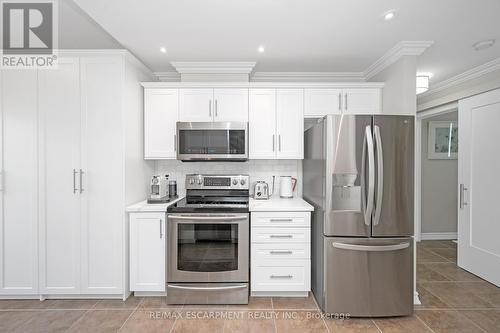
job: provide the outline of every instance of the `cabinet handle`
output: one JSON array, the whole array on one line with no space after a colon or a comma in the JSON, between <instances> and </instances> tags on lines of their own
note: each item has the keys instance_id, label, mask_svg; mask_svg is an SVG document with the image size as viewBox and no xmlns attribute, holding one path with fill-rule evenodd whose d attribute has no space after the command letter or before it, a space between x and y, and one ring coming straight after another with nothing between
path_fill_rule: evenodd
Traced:
<instances>
[{"instance_id":1,"label":"cabinet handle","mask_svg":"<svg viewBox=\"0 0 500 333\"><path fill-rule=\"evenodd\" d=\"M80 184L80 188L79 192L82 193L84 191L83 186L83 177L84 171L83 173L82 169L79 169L79 176Z\"/></svg>"},{"instance_id":2,"label":"cabinet handle","mask_svg":"<svg viewBox=\"0 0 500 333\"><path fill-rule=\"evenodd\" d=\"M76 173L77 173L76 169L73 169L73 193L75 194L77 192L76 183Z\"/></svg>"},{"instance_id":3,"label":"cabinet handle","mask_svg":"<svg viewBox=\"0 0 500 333\"><path fill-rule=\"evenodd\" d=\"M174 151L177 151L177 138L175 133L174 136Z\"/></svg>"},{"instance_id":4,"label":"cabinet handle","mask_svg":"<svg viewBox=\"0 0 500 333\"><path fill-rule=\"evenodd\" d=\"M270 277L271 279L276 278L280 278L289 279L293 278L293 275L275 275L274 274L270 275Z\"/></svg>"},{"instance_id":5,"label":"cabinet handle","mask_svg":"<svg viewBox=\"0 0 500 333\"><path fill-rule=\"evenodd\" d=\"M460 210L461 209L462 209L469 203L465 202L465 191L469 190L468 189L464 184L460 184L459 199Z\"/></svg>"},{"instance_id":6,"label":"cabinet handle","mask_svg":"<svg viewBox=\"0 0 500 333\"><path fill-rule=\"evenodd\" d=\"M218 102L216 98L215 103L215 117L218 117Z\"/></svg>"},{"instance_id":7,"label":"cabinet handle","mask_svg":"<svg viewBox=\"0 0 500 333\"><path fill-rule=\"evenodd\" d=\"M212 101L210 98L209 103L209 117L213 116L212 115Z\"/></svg>"},{"instance_id":8,"label":"cabinet handle","mask_svg":"<svg viewBox=\"0 0 500 333\"><path fill-rule=\"evenodd\" d=\"M294 221L290 218L272 218L271 217L270 222L292 222Z\"/></svg>"},{"instance_id":9,"label":"cabinet handle","mask_svg":"<svg viewBox=\"0 0 500 333\"><path fill-rule=\"evenodd\" d=\"M268 237L273 238L291 238L294 236L290 235L271 235Z\"/></svg>"},{"instance_id":10,"label":"cabinet handle","mask_svg":"<svg viewBox=\"0 0 500 333\"><path fill-rule=\"evenodd\" d=\"M346 92L345 94L345 110L349 109L348 108L348 96Z\"/></svg>"},{"instance_id":11,"label":"cabinet handle","mask_svg":"<svg viewBox=\"0 0 500 333\"><path fill-rule=\"evenodd\" d=\"M281 153L281 136L279 133L278 138L278 144L279 150Z\"/></svg>"},{"instance_id":12,"label":"cabinet handle","mask_svg":"<svg viewBox=\"0 0 500 333\"><path fill-rule=\"evenodd\" d=\"M272 250L268 253L273 254L293 254L293 251L288 250L286 251L278 251Z\"/></svg>"},{"instance_id":13,"label":"cabinet handle","mask_svg":"<svg viewBox=\"0 0 500 333\"><path fill-rule=\"evenodd\" d=\"M338 108L340 112L342 109L342 104L341 93L339 93L338 96Z\"/></svg>"},{"instance_id":14,"label":"cabinet handle","mask_svg":"<svg viewBox=\"0 0 500 333\"><path fill-rule=\"evenodd\" d=\"M160 218L159 222L160 232L160 239L164 238L163 237L163 232L162 221Z\"/></svg>"},{"instance_id":15,"label":"cabinet handle","mask_svg":"<svg viewBox=\"0 0 500 333\"><path fill-rule=\"evenodd\" d=\"M274 153L275 149L275 134L273 134L272 137L272 150Z\"/></svg>"}]
</instances>

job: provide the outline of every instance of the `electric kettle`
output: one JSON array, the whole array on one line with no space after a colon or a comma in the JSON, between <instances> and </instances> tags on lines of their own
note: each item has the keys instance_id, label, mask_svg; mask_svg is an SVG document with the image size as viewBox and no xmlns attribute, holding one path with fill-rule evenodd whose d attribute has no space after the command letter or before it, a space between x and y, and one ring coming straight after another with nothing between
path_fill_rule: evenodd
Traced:
<instances>
[{"instance_id":1,"label":"electric kettle","mask_svg":"<svg viewBox=\"0 0 500 333\"><path fill-rule=\"evenodd\" d=\"M289 176L280 176L280 197L285 198L292 198L293 196L293 192L295 189L297 183L297 179L293 177Z\"/></svg>"}]
</instances>

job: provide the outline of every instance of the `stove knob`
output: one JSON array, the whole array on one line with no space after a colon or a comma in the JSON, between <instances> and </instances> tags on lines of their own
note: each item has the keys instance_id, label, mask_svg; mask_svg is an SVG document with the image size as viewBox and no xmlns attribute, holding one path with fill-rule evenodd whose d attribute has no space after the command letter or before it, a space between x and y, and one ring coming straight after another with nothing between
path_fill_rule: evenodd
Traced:
<instances>
[{"instance_id":1,"label":"stove knob","mask_svg":"<svg viewBox=\"0 0 500 333\"><path fill-rule=\"evenodd\" d=\"M237 185L238 184L238 180L237 179L233 179L232 183L234 184L232 185Z\"/></svg>"},{"instance_id":2,"label":"stove knob","mask_svg":"<svg viewBox=\"0 0 500 333\"><path fill-rule=\"evenodd\" d=\"M193 185L194 183L195 182L193 178L190 178L189 180L189 184Z\"/></svg>"},{"instance_id":3,"label":"stove knob","mask_svg":"<svg viewBox=\"0 0 500 333\"><path fill-rule=\"evenodd\" d=\"M245 179L241 179L240 183L241 185L245 185Z\"/></svg>"},{"instance_id":4,"label":"stove knob","mask_svg":"<svg viewBox=\"0 0 500 333\"><path fill-rule=\"evenodd\" d=\"M198 179L197 182L198 185L202 185L203 182L202 179Z\"/></svg>"}]
</instances>

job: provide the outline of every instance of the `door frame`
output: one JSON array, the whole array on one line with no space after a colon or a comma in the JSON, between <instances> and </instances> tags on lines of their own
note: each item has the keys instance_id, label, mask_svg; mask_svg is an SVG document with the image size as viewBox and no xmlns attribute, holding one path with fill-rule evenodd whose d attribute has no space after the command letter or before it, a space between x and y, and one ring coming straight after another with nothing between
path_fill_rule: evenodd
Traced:
<instances>
[{"instance_id":1,"label":"door frame","mask_svg":"<svg viewBox=\"0 0 500 333\"><path fill-rule=\"evenodd\" d=\"M414 210L415 228L414 233L415 237L415 241L420 242L421 240L421 199L422 191L421 187L422 179L421 165L422 161L422 146L421 142L422 138L422 124L423 120L436 116L453 112L458 111L458 101L454 101L443 105L422 111L416 114L415 125L415 185Z\"/></svg>"}]
</instances>

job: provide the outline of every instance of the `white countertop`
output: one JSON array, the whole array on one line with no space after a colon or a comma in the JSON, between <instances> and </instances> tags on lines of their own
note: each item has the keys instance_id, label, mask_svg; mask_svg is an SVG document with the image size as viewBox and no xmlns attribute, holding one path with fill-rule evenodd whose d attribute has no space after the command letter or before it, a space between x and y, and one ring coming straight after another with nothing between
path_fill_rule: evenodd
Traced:
<instances>
[{"instance_id":1,"label":"white countertop","mask_svg":"<svg viewBox=\"0 0 500 333\"><path fill-rule=\"evenodd\" d=\"M131 205L127 207L126 208L126 212L166 212L167 208L168 207L181 199L182 199L182 197L171 201L167 203L155 204L149 204L148 205L147 200L145 200Z\"/></svg>"},{"instance_id":2,"label":"white countertop","mask_svg":"<svg viewBox=\"0 0 500 333\"><path fill-rule=\"evenodd\" d=\"M282 198L278 197L272 197L268 200L256 200L250 197L249 208L250 211L295 211L313 211L314 207L301 198L300 197L286 198Z\"/></svg>"}]
</instances>

